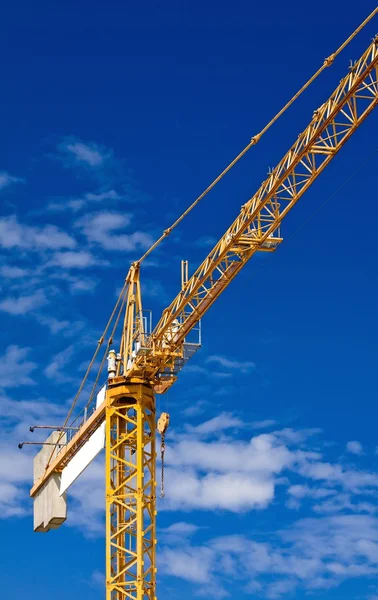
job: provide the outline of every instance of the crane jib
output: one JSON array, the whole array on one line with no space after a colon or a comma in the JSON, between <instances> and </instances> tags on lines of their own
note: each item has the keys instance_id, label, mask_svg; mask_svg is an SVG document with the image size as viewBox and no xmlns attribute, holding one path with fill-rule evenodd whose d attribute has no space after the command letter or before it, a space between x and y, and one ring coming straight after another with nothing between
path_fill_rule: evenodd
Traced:
<instances>
[{"instance_id":1,"label":"crane jib","mask_svg":"<svg viewBox=\"0 0 378 600\"><path fill-rule=\"evenodd\" d=\"M282 220L361 123L376 105L378 101L378 51L376 38L363 55L353 66L328 100L315 112L309 125L299 136L295 143L265 181L254 196L245 204L234 222L197 270L188 281L184 289L164 312L152 335L156 348L162 343L165 334L175 319L179 321L179 330L173 350L179 345L190 330L198 321L208 308L256 251L260 250L264 243L270 238L274 244L274 234L280 225ZM250 240L249 247L237 244L241 237Z\"/></svg>"}]
</instances>

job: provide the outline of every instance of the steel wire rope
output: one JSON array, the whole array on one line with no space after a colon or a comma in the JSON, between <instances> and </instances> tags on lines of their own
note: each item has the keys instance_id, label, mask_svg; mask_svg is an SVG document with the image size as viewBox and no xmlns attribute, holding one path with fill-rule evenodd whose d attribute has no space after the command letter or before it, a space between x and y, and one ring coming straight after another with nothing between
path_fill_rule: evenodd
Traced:
<instances>
[{"instance_id":1,"label":"steel wire rope","mask_svg":"<svg viewBox=\"0 0 378 600\"><path fill-rule=\"evenodd\" d=\"M110 325L113 320L122 297L125 296L121 305L123 307L125 300L126 296L127 282L125 281L116 303L109 318L104 331L98 342L94 353L84 376L79 387L78 391L75 396L72 402L71 406L64 422L63 427L66 427L79 398L86 381L94 363L98 353L103 343ZM62 438L64 434L64 430L62 430L47 462L45 469L45 472L49 466L57 446Z\"/></svg>"},{"instance_id":2,"label":"steel wire rope","mask_svg":"<svg viewBox=\"0 0 378 600\"><path fill-rule=\"evenodd\" d=\"M333 64L334 60L378 12L377 6L370 14L339 47L337 50L324 60L323 64L299 90L284 106L265 126L258 134L252 137L249 143L233 160L220 174L194 201L179 217L171 226L164 230L162 234L142 256L137 263L141 264L180 223L199 203L232 168L250 149L250 148L258 143L261 138L270 128L286 111L299 97L315 80L324 70Z\"/></svg>"},{"instance_id":3,"label":"steel wire rope","mask_svg":"<svg viewBox=\"0 0 378 600\"><path fill-rule=\"evenodd\" d=\"M119 323L119 320L123 311L126 301L126 293L121 305L117 316L111 333L109 337L99 369L94 383L91 392L88 402L88 406L90 404L94 396L95 391L106 359L107 353L110 347L114 340L114 336Z\"/></svg>"}]
</instances>

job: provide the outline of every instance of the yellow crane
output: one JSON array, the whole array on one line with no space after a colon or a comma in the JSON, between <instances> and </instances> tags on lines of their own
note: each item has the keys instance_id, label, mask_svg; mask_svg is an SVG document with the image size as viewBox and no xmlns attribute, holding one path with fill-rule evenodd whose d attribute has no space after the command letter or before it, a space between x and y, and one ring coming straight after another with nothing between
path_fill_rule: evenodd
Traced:
<instances>
[{"instance_id":1,"label":"yellow crane","mask_svg":"<svg viewBox=\"0 0 378 600\"><path fill-rule=\"evenodd\" d=\"M282 241L280 226L283 219L378 103L378 35L362 55L350 68L333 93L313 114L311 121L253 196L243 205L237 217L192 276L188 277L187 263L182 263L182 287L153 329L142 306L140 282L140 266L144 259L185 215L180 218L140 260L132 264L117 302L63 427L54 442L55 447L46 463L42 476L36 480L30 494L35 498L52 478L60 475L105 421L106 480L106 600L153 600L155 596L156 568L156 431L164 436L170 418L164 413L156 424L155 395L166 392L175 381L180 370L199 347L199 340L189 340L204 314L257 251L273 252ZM74 420L74 408L100 349L104 344L105 350L85 411ZM107 360L108 374L103 400L93 404L103 366ZM260 137L255 136L247 147L195 202L193 207ZM377 8L336 53L327 59L319 72L331 64L335 56L378 10ZM117 328L121 329L119 350L115 351L113 346Z\"/></svg>"}]
</instances>

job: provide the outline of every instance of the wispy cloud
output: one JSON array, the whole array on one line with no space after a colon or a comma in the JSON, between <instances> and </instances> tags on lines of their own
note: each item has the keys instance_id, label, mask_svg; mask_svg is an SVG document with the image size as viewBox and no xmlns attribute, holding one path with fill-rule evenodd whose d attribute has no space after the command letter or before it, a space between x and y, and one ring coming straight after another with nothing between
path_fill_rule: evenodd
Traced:
<instances>
[{"instance_id":1,"label":"wispy cloud","mask_svg":"<svg viewBox=\"0 0 378 600\"><path fill-rule=\"evenodd\" d=\"M167 290L167 286L164 286L160 281L149 278L142 282L142 288L143 296L158 299L159 302L165 304L169 302L169 295Z\"/></svg>"},{"instance_id":2,"label":"wispy cloud","mask_svg":"<svg viewBox=\"0 0 378 600\"><path fill-rule=\"evenodd\" d=\"M355 577L376 577L378 573L378 519L362 515L345 515L313 519L298 520L287 528L270 535L268 541L258 541L245 535L229 535L217 537L207 540L205 544L195 544L188 540L184 544L175 545L168 539L159 556L160 568L163 572L196 584L196 591L201 594L212 585L225 594L231 577L234 594L247 590L264 598L273 599L285 598L296 590L308 593L327 590Z\"/></svg>"},{"instance_id":3,"label":"wispy cloud","mask_svg":"<svg viewBox=\"0 0 378 600\"><path fill-rule=\"evenodd\" d=\"M47 326L52 334L61 334L65 337L69 337L77 334L84 327L84 323L82 321L78 321L60 320L52 316L38 315L38 321L43 325Z\"/></svg>"},{"instance_id":4,"label":"wispy cloud","mask_svg":"<svg viewBox=\"0 0 378 600\"><path fill-rule=\"evenodd\" d=\"M93 214L87 215L76 222L76 226L82 231L87 238L89 242L97 244L107 250L118 251L133 251L137 249L144 249L150 246L153 242L151 235L145 232L138 231L128 234L118 233L119 230L126 228L130 225L131 220L131 216L127 214L110 211L102 211Z\"/></svg>"},{"instance_id":5,"label":"wispy cloud","mask_svg":"<svg viewBox=\"0 0 378 600\"><path fill-rule=\"evenodd\" d=\"M242 373L247 373L256 367L255 363L251 361L242 361L232 360L222 356L218 355L212 355L207 358L206 363L214 363L226 369L239 371Z\"/></svg>"},{"instance_id":6,"label":"wispy cloud","mask_svg":"<svg viewBox=\"0 0 378 600\"><path fill-rule=\"evenodd\" d=\"M182 413L184 417L190 418L195 417L203 413L210 404L208 400L206 400L201 399L194 402L192 402L182 410ZM191 365L186 365L189 366Z\"/></svg>"},{"instance_id":7,"label":"wispy cloud","mask_svg":"<svg viewBox=\"0 0 378 600\"><path fill-rule=\"evenodd\" d=\"M71 360L73 356L74 346L69 346L64 350L60 352L55 354L48 365L44 370L44 374L48 379L52 379L58 383L65 383L72 382L73 378L65 374L64 370L65 368Z\"/></svg>"},{"instance_id":8,"label":"wispy cloud","mask_svg":"<svg viewBox=\"0 0 378 600\"><path fill-rule=\"evenodd\" d=\"M363 453L363 449L362 444L358 441L353 440L355 441L348 441L346 445L346 448L349 453L358 455L362 455Z\"/></svg>"},{"instance_id":9,"label":"wispy cloud","mask_svg":"<svg viewBox=\"0 0 378 600\"><path fill-rule=\"evenodd\" d=\"M100 145L94 142L84 142L76 138L71 137L64 140L58 144L58 149L61 154L63 160L67 166L74 164L82 165L93 168L97 168L104 165L105 161L109 159L111 155L111 151Z\"/></svg>"},{"instance_id":10,"label":"wispy cloud","mask_svg":"<svg viewBox=\"0 0 378 600\"><path fill-rule=\"evenodd\" d=\"M278 423L274 420L270 419L264 419L266 420L258 421L253 421L250 425L251 428L256 430L267 429L272 427L276 425Z\"/></svg>"},{"instance_id":11,"label":"wispy cloud","mask_svg":"<svg viewBox=\"0 0 378 600\"><path fill-rule=\"evenodd\" d=\"M74 238L54 225L33 226L20 223L15 215L0 218L0 246L7 249L16 248L33 250L42 249L59 249L64 248L71 249L76 246L76 242Z\"/></svg>"},{"instance_id":12,"label":"wispy cloud","mask_svg":"<svg viewBox=\"0 0 378 600\"><path fill-rule=\"evenodd\" d=\"M95 266L96 265L104 265L108 262L95 258L90 252L82 250L84 251L73 251L59 252L54 255L49 263L49 266L58 266L63 268L76 269L80 268L83 269Z\"/></svg>"},{"instance_id":13,"label":"wispy cloud","mask_svg":"<svg viewBox=\"0 0 378 600\"><path fill-rule=\"evenodd\" d=\"M17 279L22 278L27 276L29 272L27 269L16 266L6 265L5 265L0 268L1 276L7 279Z\"/></svg>"},{"instance_id":14,"label":"wispy cloud","mask_svg":"<svg viewBox=\"0 0 378 600\"><path fill-rule=\"evenodd\" d=\"M14 345L9 345L5 352L0 358L0 387L4 388L11 387L15 387L27 385L35 385L35 381L30 376L32 372L36 370L38 364L28 359L31 349Z\"/></svg>"},{"instance_id":15,"label":"wispy cloud","mask_svg":"<svg viewBox=\"0 0 378 600\"><path fill-rule=\"evenodd\" d=\"M54 422L54 420L61 421L66 410L65 406L52 404L42 399L34 400L28 392L28 400L14 400L0 393L0 419L2 427L2 433L0 445L0 519L20 517L30 513L31 507L28 489L32 481L33 465L33 454L28 452L22 452L17 448L17 444L24 436L30 425L35 424L44 424ZM23 363L27 362L27 353L23 359L19 352L14 354L14 359L21 361L13 370L13 377L22 378ZM33 440L41 439L36 432ZM30 385L29 381L24 380L25 385ZM23 376L28 377L27 373Z\"/></svg>"},{"instance_id":16,"label":"wispy cloud","mask_svg":"<svg viewBox=\"0 0 378 600\"><path fill-rule=\"evenodd\" d=\"M8 173L4 171L0 172L0 191L6 187L7 187L12 184L19 183L23 183L23 179L18 177L12 176Z\"/></svg>"},{"instance_id":17,"label":"wispy cloud","mask_svg":"<svg viewBox=\"0 0 378 600\"><path fill-rule=\"evenodd\" d=\"M91 277L84 277L82 274L78 275L74 275L70 272L66 270L62 270L61 272L55 272L51 275L60 279L67 284L69 290L72 296L73 295L91 292L95 289L99 281L98 279Z\"/></svg>"},{"instance_id":18,"label":"wispy cloud","mask_svg":"<svg viewBox=\"0 0 378 600\"><path fill-rule=\"evenodd\" d=\"M105 574L97 570L96 570L91 574L90 584L95 587L99 587L104 590L105 585L106 577L105 579Z\"/></svg>"},{"instance_id":19,"label":"wispy cloud","mask_svg":"<svg viewBox=\"0 0 378 600\"><path fill-rule=\"evenodd\" d=\"M9 297L0 302L0 310L9 314L17 316L19 315L23 315L27 316L31 312L47 303L48 301L43 291L40 290L32 294L16 297Z\"/></svg>"},{"instance_id":20,"label":"wispy cloud","mask_svg":"<svg viewBox=\"0 0 378 600\"><path fill-rule=\"evenodd\" d=\"M68 198L63 198L50 202L47 207L47 210L53 212L61 212L67 210L74 212L77 212L87 207L92 203L98 203L105 204L109 201L121 200L121 196L113 189L107 191L95 193L89 192L80 197L67 199Z\"/></svg>"},{"instance_id":21,"label":"wispy cloud","mask_svg":"<svg viewBox=\"0 0 378 600\"><path fill-rule=\"evenodd\" d=\"M231 413L223 412L208 420L204 422L197 426L193 426L189 425L186 426L187 431L194 435L202 436L206 437L215 433L219 434L222 431L230 431L236 428L237 429L243 428L246 425L240 419Z\"/></svg>"}]
</instances>

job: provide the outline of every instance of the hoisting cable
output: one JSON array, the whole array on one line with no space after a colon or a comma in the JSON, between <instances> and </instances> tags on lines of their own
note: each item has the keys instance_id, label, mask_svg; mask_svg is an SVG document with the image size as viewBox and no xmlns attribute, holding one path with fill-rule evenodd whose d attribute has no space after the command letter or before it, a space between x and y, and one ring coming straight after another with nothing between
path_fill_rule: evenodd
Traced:
<instances>
[{"instance_id":1,"label":"hoisting cable","mask_svg":"<svg viewBox=\"0 0 378 600\"><path fill-rule=\"evenodd\" d=\"M103 343L110 325L112 322L117 311L119 305L121 302L120 313L125 302L126 295L126 291L128 284L126 279L116 303L106 325L105 329L97 344L95 351L77 392L75 396L63 425L63 428L66 427L72 414L93 365L96 359L98 353ZM51 453L46 465L45 470L47 470L57 447L64 434L64 429L62 430L59 435L54 448ZM118 324L119 317L118 315L117 322ZM97 377L96 383L97 385L98 378Z\"/></svg>"},{"instance_id":2,"label":"hoisting cable","mask_svg":"<svg viewBox=\"0 0 378 600\"><path fill-rule=\"evenodd\" d=\"M156 248L179 224L195 207L215 186L231 169L251 148L259 142L261 138L270 128L286 111L313 82L327 67L331 66L338 55L354 38L378 12L378 6L372 12L343 43L337 50L324 60L323 64L314 74L271 120L268 123L258 134L252 137L250 142L221 173L180 216L171 226L164 230L162 234L144 254L138 261L140 265Z\"/></svg>"},{"instance_id":3,"label":"hoisting cable","mask_svg":"<svg viewBox=\"0 0 378 600\"><path fill-rule=\"evenodd\" d=\"M164 466L165 446L165 436L166 435L162 434L161 439L161 445L160 449L161 453L161 487L160 498L164 498L165 494L164 483Z\"/></svg>"},{"instance_id":4,"label":"hoisting cable","mask_svg":"<svg viewBox=\"0 0 378 600\"><path fill-rule=\"evenodd\" d=\"M94 383L91 392L88 402L88 406L90 404L94 396L99 379L106 359L110 348L114 340L115 333L126 302L127 295L125 294L117 315L113 328L109 337L99 369Z\"/></svg>"},{"instance_id":5,"label":"hoisting cable","mask_svg":"<svg viewBox=\"0 0 378 600\"><path fill-rule=\"evenodd\" d=\"M160 451L161 465L161 489L160 496L162 499L165 495L164 483L165 451L165 436L167 429L169 425L169 413L163 412L160 417L157 423L157 429L161 437Z\"/></svg>"}]
</instances>

